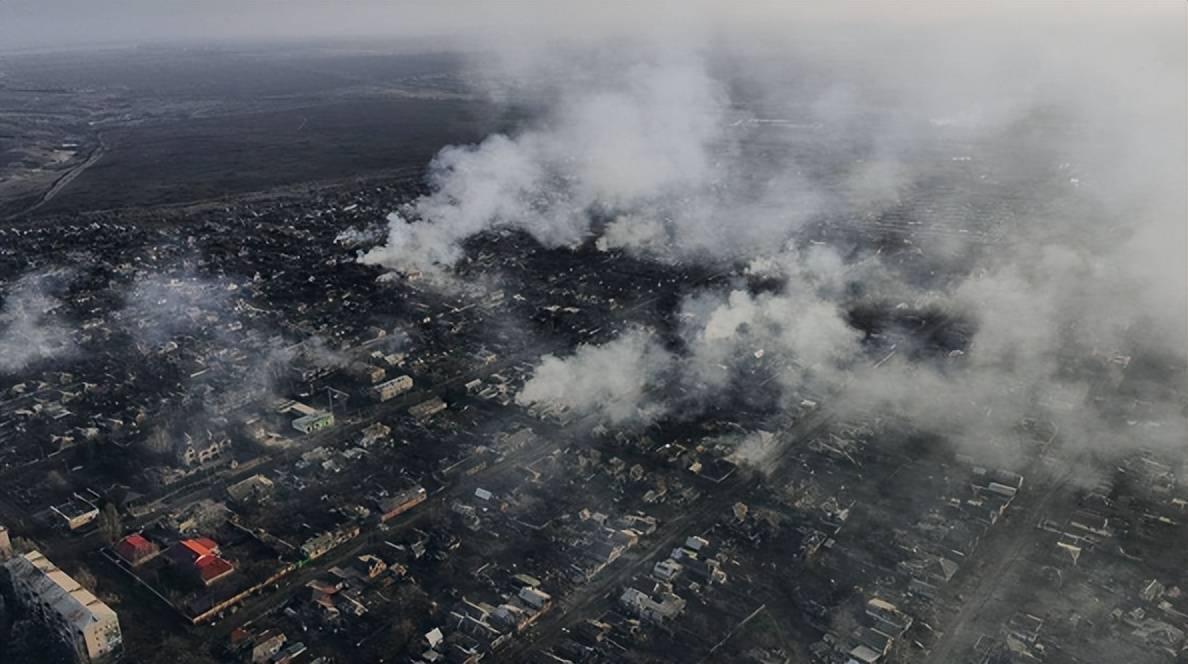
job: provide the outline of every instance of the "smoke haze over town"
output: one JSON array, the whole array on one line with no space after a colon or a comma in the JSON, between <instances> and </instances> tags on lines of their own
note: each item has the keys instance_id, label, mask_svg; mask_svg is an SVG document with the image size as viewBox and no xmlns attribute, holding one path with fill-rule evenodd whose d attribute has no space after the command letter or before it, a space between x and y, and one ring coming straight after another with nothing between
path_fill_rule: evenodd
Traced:
<instances>
[{"instance_id":1,"label":"smoke haze over town","mask_svg":"<svg viewBox=\"0 0 1188 664\"><path fill-rule=\"evenodd\" d=\"M1175 662L1188 653L1188 514L1188 11L1182 3L896 3L556 2L9 0L0 10L0 664L35 662L781 662L846 663Z\"/></svg>"}]
</instances>

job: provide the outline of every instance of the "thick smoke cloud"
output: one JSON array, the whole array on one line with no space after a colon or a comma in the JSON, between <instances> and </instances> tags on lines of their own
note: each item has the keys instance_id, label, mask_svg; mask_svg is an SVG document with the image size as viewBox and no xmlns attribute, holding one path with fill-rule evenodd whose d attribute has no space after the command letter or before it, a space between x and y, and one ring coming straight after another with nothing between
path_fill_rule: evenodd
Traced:
<instances>
[{"instance_id":1,"label":"thick smoke cloud","mask_svg":"<svg viewBox=\"0 0 1188 664\"><path fill-rule=\"evenodd\" d=\"M651 331L635 328L603 346L580 345L570 356L545 355L534 374L517 395L516 402L526 406L538 406L561 412L571 412L583 415L592 414L613 423L654 420L664 414L664 406L648 394L672 367L675 358L657 343Z\"/></svg>"},{"instance_id":2,"label":"thick smoke cloud","mask_svg":"<svg viewBox=\"0 0 1188 664\"><path fill-rule=\"evenodd\" d=\"M526 230L547 246L573 245L585 238L596 215L613 216L604 246L648 246L654 243L671 244L674 224L691 217L693 206L709 204L699 192L716 185L710 147L721 138L725 97L698 62L661 63L639 63L608 79L588 81L583 77L576 89L566 89L540 126L512 136L496 135L475 146L445 148L430 166L430 193L391 217L388 244L366 254L362 261L405 271L430 272L453 265L462 255L460 243L471 235L496 226Z\"/></svg>"},{"instance_id":3,"label":"thick smoke cloud","mask_svg":"<svg viewBox=\"0 0 1188 664\"><path fill-rule=\"evenodd\" d=\"M729 384L735 366L749 358L764 359L775 369L775 378L791 393L801 388L828 389L838 384L846 367L854 362L861 350L862 334L847 323L844 312L835 299L844 287L844 268L837 254L829 250L813 247L797 258L782 257L760 261L751 268L771 275L776 263L783 259L792 270L778 274L787 280L782 292L753 294L745 289L699 294L687 299L681 312L685 323L682 335L688 354L686 373L700 384L720 388Z\"/></svg>"},{"instance_id":4,"label":"thick smoke cloud","mask_svg":"<svg viewBox=\"0 0 1188 664\"><path fill-rule=\"evenodd\" d=\"M984 29L934 8L937 25L890 22L882 28L815 15L795 16L768 8L749 18L719 15L712 4L677 12L678 25L610 25L565 47L547 39L520 39L484 56L474 69L482 90L546 110L512 135L495 135L478 145L445 148L430 168L430 193L391 217L388 243L367 253L362 260L406 272L442 272L459 259L461 240L500 225L526 230L547 246L575 244L597 228L599 248L621 248L669 259L736 257L769 252L783 245L808 220L837 217L870 219L949 175L950 158L974 163L983 178L1019 176L1002 168L1013 158L1055 167L1058 159L1077 167L1148 157L1149 145L1137 144L1120 131L1183 131L1168 122L1182 102L1168 109L1147 101L1151 86L1172 86L1183 55L1152 50L1134 26L1122 20L1104 53L1085 53L1082 42L1102 30L1084 15L1061 26L1041 14L1033 27L1012 31L1012 42L990 42L987 38L1016 16L993 16ZM995 139L1015 154L951 154L928 160L936 149L962 150ZM1057 124L1034 141L1022 134L1045 113ZM933 236L929 249L961 253L962 238ZM924 222L951 222L942 208L917 211ZM974 208L985 201L953 201ZM1105 88L1119 96L1100 99Z\"/></svg>"},{"instance_id":5,"label":"thick smoke cloud","mask_svg":"<svg viewBox=\"0 0 1188 664\"><path fill-rule=\"evenodd\" d=\"M1014 6L975 17L945 10L872 24L843 15L817 15L800 22L761 9L713 27L714 12L672 28L619 26L565 49L530 42L502 48L475 69L486 90L545 109L517 132L442 151L430 169L430 192L392 217L387 242L364 255L363 262L448 278L467 237L496 227L518 228L550 247L586 242L666 261L749 262L744 277L783 280L771 293L739 288L694 294L681 307L680 351L657 356L632 333L607 344L544 360L522 395L523 403L557 402L622 423L638 415L628 404L642 405L647 419L673 408L639 386L677 383L704 401L729 388L741 366L766 363L789 399L806 389L830 394L847 415L888 409L978 447L1009 433L1024 416L1058 422L1071 439L1096 449L1172 444L1185 438L1182 385L1188 336L1186 243L1183 7L1173 27L1163 16L1109 17L1098 8L1052 16ZM874 357L845 314L863 305L934 311L970 323L973 333L966 351L941 358L901 346L891 358ZM631 372L621 380L565 382L586 372L590 360ZM805 233L825 229L838 251L813 249ZM1168 370L1159 387L1144 379L1140 365ZM892 251L871 255L874 240Z\"/></svg>"},{"instance_id":6,"label":"thick smoke cloud","mask_svg":"<svg viewBox=\"0 0 1188 664\"><path fill-rule=\"evenodd\" d=\"M789 281L781 292L753 294L744 288L699 293L687 299L679 312L681 352L661 348L650 331L634 329L603 345L581 345L574 354L561 358L551 355L544 357L516 400L523 405L545 405L594 416L616 424L644 423L679 412L690 415L733 388L744 372L760 360L771 369L775 382L769 389L785 392L785 402L800 402L803 390L826 391L837 388L848 377L848 368L860 359L862 334L848 325L842 308L830 298L840 295L850 270L829 250L813 246L799 258L780 257L764 263L763 269L770 272L778 262L795 269L791 274L779 273Z\"/></svg>"}]
</instances>

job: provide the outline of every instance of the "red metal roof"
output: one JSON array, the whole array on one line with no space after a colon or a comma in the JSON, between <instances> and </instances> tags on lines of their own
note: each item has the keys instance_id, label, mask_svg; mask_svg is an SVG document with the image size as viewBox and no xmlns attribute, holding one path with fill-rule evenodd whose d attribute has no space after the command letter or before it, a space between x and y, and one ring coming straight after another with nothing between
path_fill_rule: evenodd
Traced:
<instances>
[{"instance_id":1,"label":"red metal roof","mask_svg":"<svg viewBox=\"0 0 1188 664\"><path fill-rule=\"evenodd\" d=\"M181 540L180 544L194 553L195 556L200 557L214 554L218 549L217 543L208 538L198 538L194 539Z\"/></svg>"},{"instance_id":2,"label":"red metal roof","mask_svg":"<svg viewBox=\"0 0 1188 664\"><path fill-rule=\"evenodd\" d=\"M198 558L194 563L204 583L209 583L216 579L233 570L231 563L215 555L206 555Z\"/></svg>"},{"instance_id":3,"label":"red metal roof","mask_svg":"<svg viewBox=\"0 0 1188 664\"><path fill-rule=\"evenodd\" d=\"M180 564L196 565L199 559L208 556L217 556L218 546L214 541L208 538L183 539L174 544L166 553L169 558Z\"/></svg>"},{"instance_id":4,"label":"red metal roof","mask_svg":"<svg viewBox=\"0 0 1188 664\"><path fill-rule=\"evenodd\" d=\"M156 551L156 546L139 534L131 534L124 538L116 545L115 549L117 554L126 560L131 561L137 560L151 554Z\"/></svg>"}]
</instances>

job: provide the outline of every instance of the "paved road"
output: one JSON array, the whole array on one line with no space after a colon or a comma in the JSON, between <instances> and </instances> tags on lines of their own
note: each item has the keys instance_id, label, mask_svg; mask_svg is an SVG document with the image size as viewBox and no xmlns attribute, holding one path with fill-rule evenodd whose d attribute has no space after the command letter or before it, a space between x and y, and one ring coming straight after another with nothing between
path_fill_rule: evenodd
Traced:
<instances>
[{"instance_id":1,"label":"paved road","mask_svg":"<svg viewBox=\"0 0 1188 664\"><path fill-rule=\"evenodd\" d=\"M59 194L86 170L98 162L106 152L106 146L103 142L101 134L97 134L99 145L94 148L85 161L70 169L60 176L42 196L35 203L21 211L9 215L4 219L9 220L20 218L36 211L49 202Z\"/></svg>"}]
</instances>

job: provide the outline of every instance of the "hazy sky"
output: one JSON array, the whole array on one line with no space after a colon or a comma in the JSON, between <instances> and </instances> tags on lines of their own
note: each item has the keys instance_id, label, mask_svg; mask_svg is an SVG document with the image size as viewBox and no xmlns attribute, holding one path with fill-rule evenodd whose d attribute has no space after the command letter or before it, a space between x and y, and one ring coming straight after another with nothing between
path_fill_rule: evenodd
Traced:
<instances>
[{"instance_id":1,"label":"hazy sky","mask_svg":"<svg viewBox=\"0 0 1188 664\"><path fill-rule=\"evenodd\" d=\"M808 22L936 23L947 22L983 27L996 22L1016 27L1037 21L1107 26L1118 31L1120 23L1158 21L1183 30L1186 4L1175 0L1155 0L1130 2L968 3L915 2L894 4L867 2L820 3L665 1L608 3L551 1L381 0L0 0L0 50L69 48L98 43L225 39L285 39L448 35L467 40L527 34L568 39L602 35L621 30L655 30L687 33L698 30L762 29L777 32Z\"/></svg>"}]
</instances>

